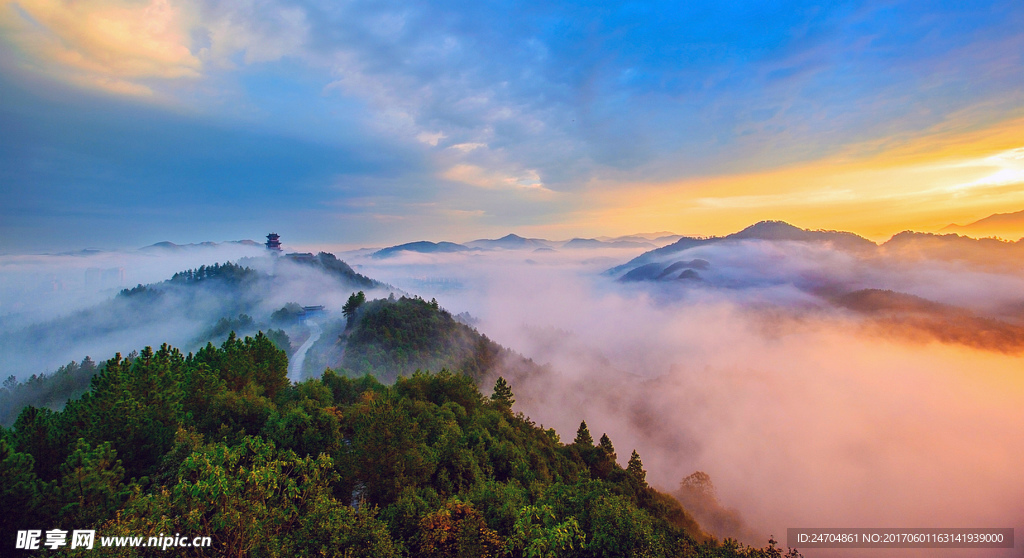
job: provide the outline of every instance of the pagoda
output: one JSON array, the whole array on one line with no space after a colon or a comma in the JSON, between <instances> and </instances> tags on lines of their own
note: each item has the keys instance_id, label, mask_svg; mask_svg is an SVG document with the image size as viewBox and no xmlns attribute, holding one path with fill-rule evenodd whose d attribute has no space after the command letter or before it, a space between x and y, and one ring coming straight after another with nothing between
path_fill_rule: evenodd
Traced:
<instances>
[{"instance_id":1,"label":"pagoda","mask_svg":"<svg viewBox=\"0 0 1024 558\"><path fill-rule=\"evenodd\" d=\"M267 250L281 251L281 244L279 239L279 235L275 233L271 233L267 235L267 242L265 243Z\"/></svg>"}]
</instances>

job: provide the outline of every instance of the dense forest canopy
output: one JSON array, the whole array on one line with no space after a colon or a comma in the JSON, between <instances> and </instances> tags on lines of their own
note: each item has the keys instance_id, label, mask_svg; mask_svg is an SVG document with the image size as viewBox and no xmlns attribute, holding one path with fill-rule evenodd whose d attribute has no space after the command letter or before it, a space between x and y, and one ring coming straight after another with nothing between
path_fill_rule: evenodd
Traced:
<instances>
[{"instance_id":1,"label":"dense forest canopy","mask_svg":"<svg viewBox=\"0 0 1024 558\"><path fill-rule=\"evenodd\" d=\"M240 339L232 335L219 347L210 345L188 356L166 344L155 351L147 347L130 360L117 355L101 365L88 393L57 412L27 406L10 429L0 431L0 460L4 509L20 511L0 517L0 536L9 549L19 529L97 529L101 535L155 536L173 532L211 536L215 542L208 555L245 556L767 556L778 555L778 548L757 549L718 543L705 534L676 500L647 486L639 456L634 453L627 468L619 466L610 439L562 444L557 433L541 428L514 410L513 388L502 378L490 396L480 393L470 376L448 372L417 372L386 385L371 376L349 377L327 370L318 378L295 384L286 379L287 357L264 334ZM154 550L104 549L113 554L146 556Z\"/></svg>"},{"instance_id":2,"label":"dense forest canopy","mask_svg":"<svg viewBox=\"0 0 1024 558\"><path fill-rule=\"evenodd\" d=\"M99 536L160 536L171 533L212 537L212 548L175 549L185 556L709 556L782 556L772 540L766 548L745 547L729 539L722 544L709 536L675 498L649 487L640 454L633 450L624 467L606 433L597 444L584 422L569 445L515 410L514 382L527 380L539 367L458 321L435 302L412 297L367 300L362 291L353 294L314 352L313 367L332 359L339 363L300 383L288 381L288 335L280 329L239 338L233 329L254 327L253 317L222 318L204 335L228 335L218 347L210 343L188 354L166 344L97 363L88 358L21 382L9 377L0 390L5 415L0 437L0 504L12 513L0 515L0 535L5 555L13 552L18 530L96 529ZM224 264L179 273L165 283L124 290L118 298L130 304L145 304L175 286L205 284L233 287L260 280L260 274L240 265ZM99 548L88 555L161 556L164 550L141 548ZM287 305L271 317L273 323L288 323L298 317L296 305ZM314 259L340 273L352 272L346 264L321 254ZM88 552L64 547L56 553L74 555ZM494 386L488 395L477 385Z\"/></svg>"}]
</instances>

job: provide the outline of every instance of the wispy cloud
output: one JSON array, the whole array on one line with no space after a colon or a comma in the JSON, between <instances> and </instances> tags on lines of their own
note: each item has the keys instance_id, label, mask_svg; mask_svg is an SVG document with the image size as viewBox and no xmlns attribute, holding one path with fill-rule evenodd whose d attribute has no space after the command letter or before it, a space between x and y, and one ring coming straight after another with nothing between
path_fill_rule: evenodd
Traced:
<instances>
[{"instance_id":1,"label":"wispy cloud","mask_svg":"<svg viewBox=\"0 0 1024 558\"><path fill-rule=\"evenodd\" d=\"M145 3L127 3L114 0L71 3L47 0L22 0L17 2L5 1L0 8L0 27L11 42L26 54L25 61L43 71L82 85L90 86L116 93L138 94L150 92L149 88L137 80L154 79L196 78L201 72L201 61L188 48L189 15L186 10L165 0L155 0Z\"/></svg>"},{"instance_id":2,"label":"wispy cloud","mask_svg":"<svg viewBox=\"0 0 1024 558\"><path fill-rule=\"evenodd\" d=\"M381 169L350 183L370 192L428 198L460 209L485 209L506 200L502 188L527 197L542 189L574 198L572 208L594 208L609 191L630 195L634 184L691 183L696 178L767 172L846 156L867 157L892 152L901 143L920 143L942 125L968 114L975 131L1019 115L1024 18L1015 2L928 6L912 2L689 5L662 1L648 4L520 3L514 5L247 0L238 2L9 1L0 8L6 68L32 68L59 81L117 95L154 95L180 114L190 114L233 130L255 128L309 142L339 144L340 138L363 138L417 171L396 181L396 171ZM464 208L452 195L452 181L491 191L480 207ZM767 189L741 194L769 201L792 190ZM555 198L541 211L553 221L563 214ZM676 190L690 201L727 196ZM336 189L316 201L350 194ZM29 81L11 73L10 79L31 88Z\"/></svg>"}]
</instances>

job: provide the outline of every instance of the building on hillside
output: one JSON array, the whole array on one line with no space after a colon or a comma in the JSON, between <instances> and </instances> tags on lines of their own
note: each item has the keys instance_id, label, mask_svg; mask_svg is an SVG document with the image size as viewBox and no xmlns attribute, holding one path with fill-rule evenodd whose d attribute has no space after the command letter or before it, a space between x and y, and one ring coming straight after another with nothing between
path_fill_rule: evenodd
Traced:
<instances>
[{"instance_id":1,"label":"building on hillside","mask_svg":"<svg viewBox=\"0 0 1024 558\"><path fill-rule=\"evenodd\" d=\"M325 307L322 305L317 305L313 306L303 306L302 311L300 314L300 317L305 318L320 316L325 313Z\"/></svg>"},{"instance_id":2,"label":"building on hillside","mask_svg":"<svg viewBox=\"0 0 1024 558\"><path fill-rule=\"evenodd\" d=\"M280 252L282 248L281 247L280 238L278 234L274 233L267 234L267 241L265 244L267 249L276 251Z\"/></svg>"}]
</instances>

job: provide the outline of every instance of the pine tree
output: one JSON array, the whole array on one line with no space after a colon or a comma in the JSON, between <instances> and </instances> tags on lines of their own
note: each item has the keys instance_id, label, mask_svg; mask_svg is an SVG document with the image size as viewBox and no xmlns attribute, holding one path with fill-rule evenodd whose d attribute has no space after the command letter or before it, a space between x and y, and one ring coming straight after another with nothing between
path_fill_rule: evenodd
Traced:
<instances>
[{"instance_id":1,"label":"pine tree","mask_svg":"<svg viewBox=\"0 0 1024 558\"><path fill-rule=\"evenodd\" d=\"M590 446L593 446L593 440L585 421L582 421L578 430L575 437L574 444Z\"/></svg>"},{"instance_id":2,"label":"pine tree","mask_svg":"<svg viewBox=\"0 0 1024 558\"><path fill-rule=\"evenodd\" d=\"M504 378L499 376L495 384L493 393L491 397L492 400L510 410L514 402L513 393Z\"/></svg>"},{"instance_id":3,"label":"pine tree","mask_svg":"<svg viewBox=\"0 0 1024 558\"><path fill-rule=\"evenodd\" d=\"M365 295L363 291L359 291L358 293L353 293L342 308L343 314L347 319L347 327L354 325L357 310L365 303L366 299Z\"/></svg>"},{"instance_id":4,"label":"pine tree","mask_svg":"<svg viewBox=\"0 0 1024 558\"><path fill-rule=\"evenodd\" d=\"M615 460L616 456L614 448L610 439L605 432L600 439L599 446L610 459Z\"/></svg>"},{"instance_id":5,"label":"pine tree","mask_svg":"<svg viewBox=\"0 0 1024 558\"><path fill-rule=\"evenodd\" d=\"M40 519L38 509L39 509L40 487L45 488L46 483L40 483L34 471L34 459L30 454L17 452L12 444L6 439L0 437L0 501L3 505L4 513L0 513L0 536L6 545L15 538L16 531L26 529L38 529L32 524Z\"/></svg>"},{"instance_id":6,"label":"pine tree","mask_svg":"<svg viewBox=\"0 0 1024 558\"><path fill-rule=\"evenodd\" d=\"M74 446L74 450L60 468L61 474L61 484L58 490L63 505L60 514L68 524L93 525L111 516L121 505L128 494L122 481L125 473L117 454L110 442L104 442L94 447L80 437Z\"/></svg>"},{"instance_id":7,"label":"pine tree","mask_svg":"<svg viewBox=\"0 0 1024 558\"><path fill-rule=\"evenodd\" d=\"M645 487L647 486L646 479L646 472L643 468L640 457L634 449L627 465L627 475L639 484Z\"/></svg>"}]
</instances>

